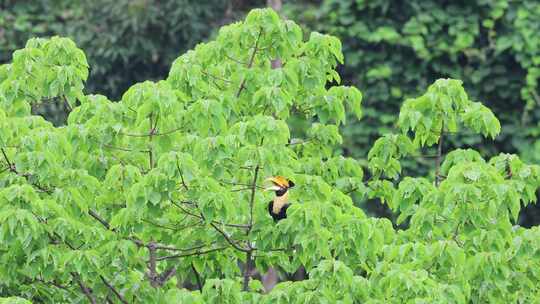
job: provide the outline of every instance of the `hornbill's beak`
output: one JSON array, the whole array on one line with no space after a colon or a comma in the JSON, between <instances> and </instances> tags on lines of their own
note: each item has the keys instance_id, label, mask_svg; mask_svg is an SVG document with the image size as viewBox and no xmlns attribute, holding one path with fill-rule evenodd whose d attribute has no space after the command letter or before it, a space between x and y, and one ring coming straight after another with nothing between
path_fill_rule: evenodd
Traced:
<instances>
[{"instance_id":1,"label":"hornbill's beak","mask_svg":"<svg viewBox=\"0 0 540 304\"><path fill-rule=\"evenodd\" d=\"M263 190L266 191L278 191L282 189L281 187L273 185L274 186L267 187Z\"/></svg>"},{"instance_id":2,"label":"hornbill's beak","mask_svg":"<svg viewBox=\"0 0 540 304\"><path fill-rule=\"evenodd\" d=\"M280 187L279 185L276 178L275 177L271 177L266 179L265 178L265 182L271 182L272 184L272 185L265 188L264 191L278 191L282 189L281 185Z\"/></svg>"},{"instance_id":3,"label":"hornbill's beak","mask_svg":"<svg viewBox=\"0 0 540 304\"><path fill-rule=\"evenodd\" d=\"M270 186L264 189L266 191L277 191L286 189L294 187L294 183L285 178L281 176L274 176L276 177L271 177L264 180L267 182L271 182L273 186Z\"/></svg>"}]
</instances>

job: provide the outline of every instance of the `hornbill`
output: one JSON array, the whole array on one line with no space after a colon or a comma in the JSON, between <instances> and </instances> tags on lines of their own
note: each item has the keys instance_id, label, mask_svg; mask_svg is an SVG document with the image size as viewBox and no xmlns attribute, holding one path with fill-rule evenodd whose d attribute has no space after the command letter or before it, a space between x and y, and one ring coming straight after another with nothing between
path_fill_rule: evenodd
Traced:
<instances>
[{"instance_id":1,"label":"hornbill","mask_svg":"<svg viewBox=\"0 0 540 304\"><path fill-rule=\"evenodd\" d=\"M272 182L273 186L267 188L264 190L270 191L268 190L275 191L276 196L273 200L269 202L268 207L268 211L274 220L276 222L287 217L286 212L290 204L288 200L288 190L295 186L294 182L284 177L280 176L274 176L276 177L271 177L265 180Z\"/></svg>"}]
</instances>

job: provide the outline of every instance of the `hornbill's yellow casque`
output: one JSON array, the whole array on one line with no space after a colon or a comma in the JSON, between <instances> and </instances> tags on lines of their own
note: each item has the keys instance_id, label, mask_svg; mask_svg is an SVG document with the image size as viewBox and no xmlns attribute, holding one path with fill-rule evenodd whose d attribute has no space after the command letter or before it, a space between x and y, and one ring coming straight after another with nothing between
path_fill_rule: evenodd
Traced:
<instances>
[{"instance_id":1,"label":"hornbill's yellow casque","mask_svg":"<svg viewBox=\"0 0 540 304\"><path fill-rule=\"evenodd\" d=\"M288 200L288 190L296 185L293 182L284 177L280 176L274 176L276 177L271 177L265 180L272 182L273 186L266 188L265 190L275 191L276 196L268 205L268 209L269 213L276 222L287 217L286 212L290 204Z\"/></svg>"}]
</instances>

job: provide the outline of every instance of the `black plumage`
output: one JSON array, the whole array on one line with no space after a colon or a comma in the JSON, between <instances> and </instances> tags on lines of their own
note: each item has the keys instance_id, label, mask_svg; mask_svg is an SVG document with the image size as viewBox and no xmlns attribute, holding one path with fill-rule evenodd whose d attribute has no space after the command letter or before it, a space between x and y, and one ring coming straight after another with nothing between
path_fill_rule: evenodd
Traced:
<instances>
[{"instance_id":1,"label":"black plumage","mask_svg":"<svg viewBox=\"0 0 540 304\"><path fill-rule=\"evenodd\" d=\"M273 213L273 209L274 201L270 201L268 205L268 211L274 220L274 222L277 222L281 220L286 218L287 216L286 212L290 204L287 204L283 206L277 214Z\"/></svg>"}]
</instances>

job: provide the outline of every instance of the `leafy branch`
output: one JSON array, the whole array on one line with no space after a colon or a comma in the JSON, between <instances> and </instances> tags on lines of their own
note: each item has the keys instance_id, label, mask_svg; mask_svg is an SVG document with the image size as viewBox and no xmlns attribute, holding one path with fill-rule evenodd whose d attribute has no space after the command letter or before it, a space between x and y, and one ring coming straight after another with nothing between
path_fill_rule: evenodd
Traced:
<instances>
[{"instance_id":1,"label":"leafy branch","mask_svg":"<svg viewBox=\"0 0 540 304\"><path fill-rule=\"evenodd\" d=\"M253 65L255 57L256 54L259 49L258 48L259 41L262 35L264 29L260 28L259 32L254 45L252 53L249 60L247 68L250 69ZM245 88L246 77L244 77L236 94L235 95L237 99Z\"/></svg>"},{"instance_id":2,"label":"leafy branch","mask_svg":"<svg viewBox=\"0 0 540 304\"><path fill-rule=\"evenodd\" d=\"M128 303L124 298L113 285L112 285L106 280L104 276L100 275L100 278L105 285L113 292L120 302L124 304L128 304Z\"/></svg>"}]
</instances>

